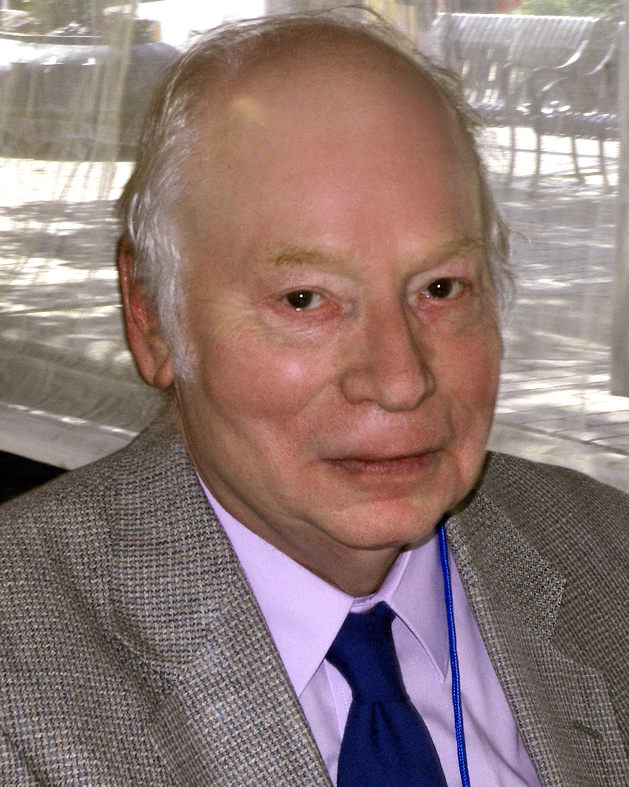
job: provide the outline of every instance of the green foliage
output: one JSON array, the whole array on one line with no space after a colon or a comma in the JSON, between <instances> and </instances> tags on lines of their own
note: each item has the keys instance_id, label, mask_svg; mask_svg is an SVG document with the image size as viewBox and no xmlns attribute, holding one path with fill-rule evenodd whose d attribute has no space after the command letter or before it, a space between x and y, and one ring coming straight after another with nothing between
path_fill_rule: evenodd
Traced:
<instances>
[{"instance_id":1,"label":"green foliage","mask_svg":"<svg viewBox=\"0 0 629 787\"><path fill-rule=\"evenodd\" d=\"M623 0L524 0L521 6L517 9L516 13L539 15L559 15L605 17L613 19L621 19L623 12Z\"/></svg>"}]
</instances>

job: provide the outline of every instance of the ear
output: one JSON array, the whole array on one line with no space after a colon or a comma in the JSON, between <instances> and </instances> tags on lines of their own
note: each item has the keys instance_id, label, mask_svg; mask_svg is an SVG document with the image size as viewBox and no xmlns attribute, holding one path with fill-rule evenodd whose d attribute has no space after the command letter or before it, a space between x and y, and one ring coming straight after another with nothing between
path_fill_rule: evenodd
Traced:
<instances>
[{"instance_id":1,"label":"ear","mask_svg":"<svg viewBox=\"0 0 629 787\"><path fill-rule=\"evenodd\" d=\"M119 240L117 250L118 271L127 340L139 371L144 380L152 386L164 389L169 387L174 381L173 364L171 354L162 337L156 306L149 297L145 285L135 279L135 258L133 246L128 236L124 235Z\"/></svg>"}]
</instances>

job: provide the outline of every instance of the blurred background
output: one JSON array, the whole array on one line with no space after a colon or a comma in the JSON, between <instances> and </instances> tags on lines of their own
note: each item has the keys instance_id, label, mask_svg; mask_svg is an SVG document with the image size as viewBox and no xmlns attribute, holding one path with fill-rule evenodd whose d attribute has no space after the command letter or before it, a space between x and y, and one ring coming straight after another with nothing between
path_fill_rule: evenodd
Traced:
<instances>
[{"instance_id":1,"label":"blurred background","mask_svg":"<svg viewBox=\"0 0 629 787\"><path fill-rule=\"evenodd\" d=\"M163 400L140 382L124 342L114 262L117 231L112 207L130 171L141 125L156 80L194 33L236 19L350 4L296 0L149 0L113 6L108 0L0 0L0 496L7 497L65 469L77 467L125 445L155 415ZM504 377L490 446L527 457L575 467L629 492L628 220L629 88L627 7L619 0L376 0L366 3L405 31L418 45L461 74L466 95L483 117L482 145L497 197L513 229L513 263L517 278L517 299L505 319Z\"/></svg>"}]
</instances>

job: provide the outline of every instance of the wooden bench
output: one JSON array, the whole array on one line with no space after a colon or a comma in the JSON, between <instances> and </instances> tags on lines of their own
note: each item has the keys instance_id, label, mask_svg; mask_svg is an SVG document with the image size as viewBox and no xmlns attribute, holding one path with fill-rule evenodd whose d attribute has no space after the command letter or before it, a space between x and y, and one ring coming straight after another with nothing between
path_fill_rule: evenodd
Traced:
<instances>
[{"instance_id":1,"label":"wooden bench","mask_svg":"<svg viewBox=\"0 0 629 787\"><path fill-rule=\"evenodd\" d=\"M512 176L517 148L516 129L523 126L532 127L533 121L532 108L536 103L531 94L531 74L542 66L549 69L557 68L575 58L593 65L590 59L604 25L603 20L595 17L542 16L504 14L462 14L438 14L432 26L432 32L441 47L445 64L461 76L467 99L488 125L508 127L510 131L510 161L508 178ZM598 55L598 62L604 53L604 49Z\"/></svg>"}]
</instances>

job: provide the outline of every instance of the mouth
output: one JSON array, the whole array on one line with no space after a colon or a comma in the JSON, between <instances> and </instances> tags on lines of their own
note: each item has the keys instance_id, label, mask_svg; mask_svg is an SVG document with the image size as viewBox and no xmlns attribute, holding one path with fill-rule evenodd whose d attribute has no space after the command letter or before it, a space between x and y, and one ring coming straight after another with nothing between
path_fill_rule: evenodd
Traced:
<instances>
[{"instance_id":1,"label":"mouth","mask_svg":"<svg viewBox=\"0 0 629 787\"><path fill-rule=\"evenodd\" d=\"M413 454L386 457L358 456L350 456L327 460L327 464L336 470L350 475L357 476L379 478L385 478L406 477L424 472L435 465L439 451L434 450Z\"/></svg>"}]
</instances>

